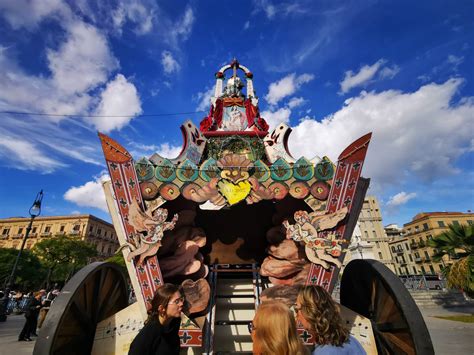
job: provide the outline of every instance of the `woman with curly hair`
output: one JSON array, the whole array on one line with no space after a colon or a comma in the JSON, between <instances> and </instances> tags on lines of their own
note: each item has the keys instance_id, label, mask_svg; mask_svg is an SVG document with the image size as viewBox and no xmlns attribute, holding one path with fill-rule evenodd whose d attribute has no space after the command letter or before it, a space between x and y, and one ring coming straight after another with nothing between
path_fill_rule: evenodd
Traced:
<instances>
[{"instance_id":1,"label":"woman with curly hair","mask_svg":"<svg viewBox=\"0 0 474 355\"><path fill-rule=\"evenodd\" d=\"M176 285L167 283L158 288L151 302L151 307L148 313L148 317L144 326L137 335L130 346L129 355L143 355L148 354L171 355L175 355L179 354L180 348L179 330L182 310L184 302L184 298L181 293L180 288Z\"/></svg>"},{"instance_id":2,"label":"woman with curly hair","mask_svg":"<svg viewBox=\"0 0 474 355\"><path fill-rule=\"evenodd\" d=\"M297 315L297 319L301 322L303 326L311 332L315 340L316 347L312 354L313 355L344 354L366 354L365 350L357 340L349 334L349 330L345 328L338 308L328 292L320 286L303 286L298 294L296 303L294 307Z\"/></svg>"},{"instance_id":3,"label":"woman with curly hair","mask_svg":"<svg viewBox=\"0 0 474 355\"><path fill-rule=\"evenodd\" d=\"M262 303L258 308L253 321L249 323L249 330L251 333L253 344L253 354L262 355L303 355L308 354L297 333L295 319L291 311L284 303L276 301L268 301Z\"/></svg>"}]
</instances>

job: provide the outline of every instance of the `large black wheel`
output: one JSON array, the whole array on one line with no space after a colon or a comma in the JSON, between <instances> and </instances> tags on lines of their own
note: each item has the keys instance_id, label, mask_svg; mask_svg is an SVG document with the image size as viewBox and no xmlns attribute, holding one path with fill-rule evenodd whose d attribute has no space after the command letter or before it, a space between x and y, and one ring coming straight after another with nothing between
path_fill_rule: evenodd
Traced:
<instances>
[{"instance_id":1,"label":"large black wheel","mask_svg":"<svg viewBox=\"0 0 474 355\"><path fill-rule=\"evenodd\" d=\"M78 272L74 276L64 287L62 291L53 303L44 322L35 345L33 355L58 354L90 354L93 344L97 323L128 306L127 284L124 275L118 266L112 263L96 262L85 267Z\"/></svg>"},{"instance_id":2,"label":"large black wheel","mask_svg":"<svg viewBox=\"0 0 474 355\"><path fill-rule=\"evenodd\" d=\"M340 300L343 305L371 320L377 348L379 354L434 354L432 342L427 328L421 313L407 289L395 274L384 265L376 260L353 260L346 267L342 276Z\"/></svg>"}]
</instances>

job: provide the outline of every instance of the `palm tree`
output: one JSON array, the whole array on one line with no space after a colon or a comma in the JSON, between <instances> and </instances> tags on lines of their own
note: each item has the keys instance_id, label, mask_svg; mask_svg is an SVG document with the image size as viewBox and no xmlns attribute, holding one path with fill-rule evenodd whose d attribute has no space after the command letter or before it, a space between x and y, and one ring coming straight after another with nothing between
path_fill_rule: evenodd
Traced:
<instances>
[{"instance_id":1,"label":"palm tree","mask_svg":"<svg viewBox=\"0 0 474 355\"><path fill-rule=\"evenodd\" d=\"M453 260L453 264L448 266L443 269L443 273L447 280L448 287L461 289L471 297L474 296L474 225L448 225L449 229L441 233L427 242L428 246L434 248L435 252L433 256L433 261L440 261L446 254Z\"/></svg>"}]
</instances>

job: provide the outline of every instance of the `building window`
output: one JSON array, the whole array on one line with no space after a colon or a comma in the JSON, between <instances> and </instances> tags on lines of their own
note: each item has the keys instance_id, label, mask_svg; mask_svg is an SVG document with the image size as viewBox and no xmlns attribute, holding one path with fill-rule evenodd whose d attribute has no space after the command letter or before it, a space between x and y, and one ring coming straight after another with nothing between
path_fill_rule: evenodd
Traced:
<instances>
[{"instance_id":1,"label":"building window","mask_svg":"<svg viewBox=\"0 0 474 355\"><path fill-rule=\"evenodd\" d=\"M65 228L64 224L63 226L62 224L60 227L60 232L64 232Z\"/></svg>"},{"instance_id":2,"label":"building window","mask_svg":"<svg viewBox=\"0 0 474 355\"><path fill-rule=\"evenodd\" d=\"M413 272L416 276L417 272L417 271L415 267L413 267Z\"/></svg>"},{"instance_id":3,"label":"building window","mask_svg":"<svg viewBox=\"0 0 474 355\"><path fill-rule=\"evenodd\" d=\"M49 233L51 230L51 226L46 226L44 231L45 233Z\"/></svg>"},{"instance_id":4,"label":"building window","mask_svg":"<svg viewBox=\"0 0 474 355\"><path fill-rule=\"evenodd\" d=\"M32 229L32 233L36 233L37 231L37 227L33 227Z\"/></svg>"},{"instance_id":5,"label":"building window","mask_svg":"<svg viewBox=\"0 0 474 355\"><path fill-rule=\"evenodd\" d=\"M423 225L424 230L428 230L429 228L428 229L428 225L429 224L425 223Z\"/></svg>"},{"instance_id":6,"label":"building window","mask_svg":"<svg viewBox=\"0 0 474 355\"><path fill-rule=\"evenodd\" d=\"M89 232L92 232L93 230L93 226L90 226L89 228Z\"/></svg>"},{"instance_id":7,"label":"building window","mask_svg":"<svg viewBox=\"0 0 474 355\"><path fill-rule=\"evenodd\" d=\"M406 261L404 255L402 255L401 258L402 261L405 265Z\"/></svg>"},{"instance_id":8,"label":"building window","mask_svg":"<svg viewBox=\"0 0 474 355\"><path fill-rule=\"evenodd\" d=\"M102 232L101 228L98 228L97 233L99 236L100 236Z\"/></svg>"},{"instance_id":9,"label":"building window","mask_svg":"<svg viewBox=\"0 0 474 355\"><path fill-rule=\"evenodd\" d=\"M467 224L469 225L473 225L473 221L471 220L467 220Z\"/></svg>"},{"instance_id":10,"label":"building window","mask_svg":"<svg viewBox=\"0 0 474 355\"><path fill-rule=\"evenodd\" d=\"M391 248L392 252L395 252L395 247L393 245Z\"/></svg>"},{"instance_id":11,"label":"building window","mask_svg":"<svg viewBox=\"0 0 474 355\"><path fill-rule=\"evenodd\" d=\"M4 234L4 236L9 234L10 232L10 228L4 228L2 234L3 236Z\"/></svg>"},{"instance_id":12,"label":"building window","mask_svg":"<svg viewBox=\"0 0 474 355\"><path fill-rule=\"evenodd\" d=\"M431 234L428 234L427 236L427 240L432 240L433 238Z\"/></svg>"},{"instance_id":13,"label":"building window","mask_svg":"<svg viewBox=\"0 0 474 355\"><path fill-rule=\"evenodd\" d=\"M413 259L411 254L409 254L410 263L411 262L413 262Z\"/></svg>"},{"instance_id":14,"label":"building window","mask_svg":"<svg viewBox=\"0 0 474 355\"><path fill-rule=\"evenodd\" d=\"M453 220L452 224L455 226L459 226L459 224L460 226L459 221L455 220Z\"/></svg>"},{"instance_id":15,"label":"building window","mask_svg":"<svg viewBox=\"0 0 474 355\"><path fill-rule=\"evenodd\" d=\"M423 275L426 274L424 266L421 266L421 271Z\"/></svg>"},{"instance_id":16,"label":"building window","mask_svg":"<svg viewBox=\"0 0 474 355\"><path fill-rule=\"evenodd\" d=\"M406 249L408 252L410 250L409 247L408 243L405 243Z\"/></svg>"},{"instance_id":17,"label":"building window","mask_svg":"<svg viewBox=\"0 0 474 355\"><path fill-rule=\"evenodd\" d=\"M444 221L438 221L438 226L441 227L445 227L445 225Z\"/></svg>"},{"instance_id":18,"label":"building window","mask_svg":"<svg viewBox=\"0 0 474 355\"><path fill-rule=\"evenodd\" d=\"M111 247L110 245L108 248L108 255L111 255L112 252Z\"/></svg>"},{"instance_id":19,"label":"building window","mask_svg":"<svg viewBox=\"0 0 474 355\"><path fill-rule=\"evenodd\" d=\"M79 231L80 229L80 224L76 224L73 226L73 230L75 231Z\"/></svg>"},{"instance_id":20,"label":"building window","mask_svg":"<svg viewBox=\"0 0 474 355\"><path fill-rule=\"evenodd\" d=\"M430 257L427 251L425 249L424 254L426 258L427 259L431 258Z\"/></svg>"},{"instance_id":21,"label":"building window","mask_svg":"<svg viewBox=\"0 0 474 355\"><path fill-rule=\"evenodd\" d=\"M430 271L431 274L435 274L435 272L433 267L430 263L429 267Z\"/></svg>"},{"instance_id":22,"label":"building window","mask_svg":"<svg viewBox=\"0 0 474 355\"><path fill-rule=\"evenodd\" d=\"M21 226L18 230L18 234L22 234L23 233L23 229Z\"/></svg>"},{"instance_id":23,"label":"building window","mask_svg":"<svg viewBox=\"0 0 474 355\"><path fill-rule=\"evenodd\" d=\"M419 231L419 226L415 226L415 233L418 233Z\"/></svg>"},{"instance_id":24,"label":"building window","mask_svg":"<svg viewBox=\"0 0 474 355\"><path fill-rule=\"evenodd\" d=\"M379 260L382 260L383 258L382 253L381 252L377 253L379 254Z\"/></svg>"},{"instance_id":25,"label":"building window","mask_svg":"<svg viewBox=\"0 0 474 355\"><path fill-rule=\"evenodd\" d=\"M365 237L367 240L369 238L368 233L368 231L364 231Z\"/></svg>"}]
</instances>

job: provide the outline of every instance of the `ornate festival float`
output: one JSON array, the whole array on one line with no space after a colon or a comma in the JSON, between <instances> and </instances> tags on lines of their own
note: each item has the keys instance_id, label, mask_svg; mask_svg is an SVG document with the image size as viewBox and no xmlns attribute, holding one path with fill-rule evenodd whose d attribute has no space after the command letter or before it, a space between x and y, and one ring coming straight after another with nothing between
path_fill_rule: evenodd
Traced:
<instances>
[{"instance_id":1,"label":"ornate festival float","mask_svg":"<svg viewBox=\"0 0 474 355\"><path fill-rule=\"evenodd\" d=\"M283 123L271 131L259 112L258 101L253 85L253 73L234 60L216 73L216 83L209 113L197 127L189 120L181 126L184 142L179 157L168 159L157 154L135 160L124 147L106 135L99 134L110 177L104 188L109 209L119 240L136 302L129 304L127 281L117 266L109 263L93 263L78 272L65 287L49 313L35 347L34 354L124 354L145 320L155 289L165 282L181 284L186 298L180 333L182 348L191 347L194 353L218 353L219 344L215 337L218 328L242 325L253 319L218 320L218 301L232 296L219 293L218 282L230 279L249 280L254 309L265 299L277 298L290 305L294 305L298 286L304 284L318 284L332 292L337 282L343 259L360 212L369 181L360 175L371 137L370 132L347 146L334 164L328 157L311 159L293 157L288 150L288 138L292 129ZM373 260L354 260L345 267L340 286L341 313L352 333L369 353L392 354L431 354L433 350L428 332L420 312L404 286L393 273L382 264ZM305 343L312 344L311 335L300 326L299 332ZM244 336L228 333L227 343L238 342Z\"/></svg>"}]
</instances>

